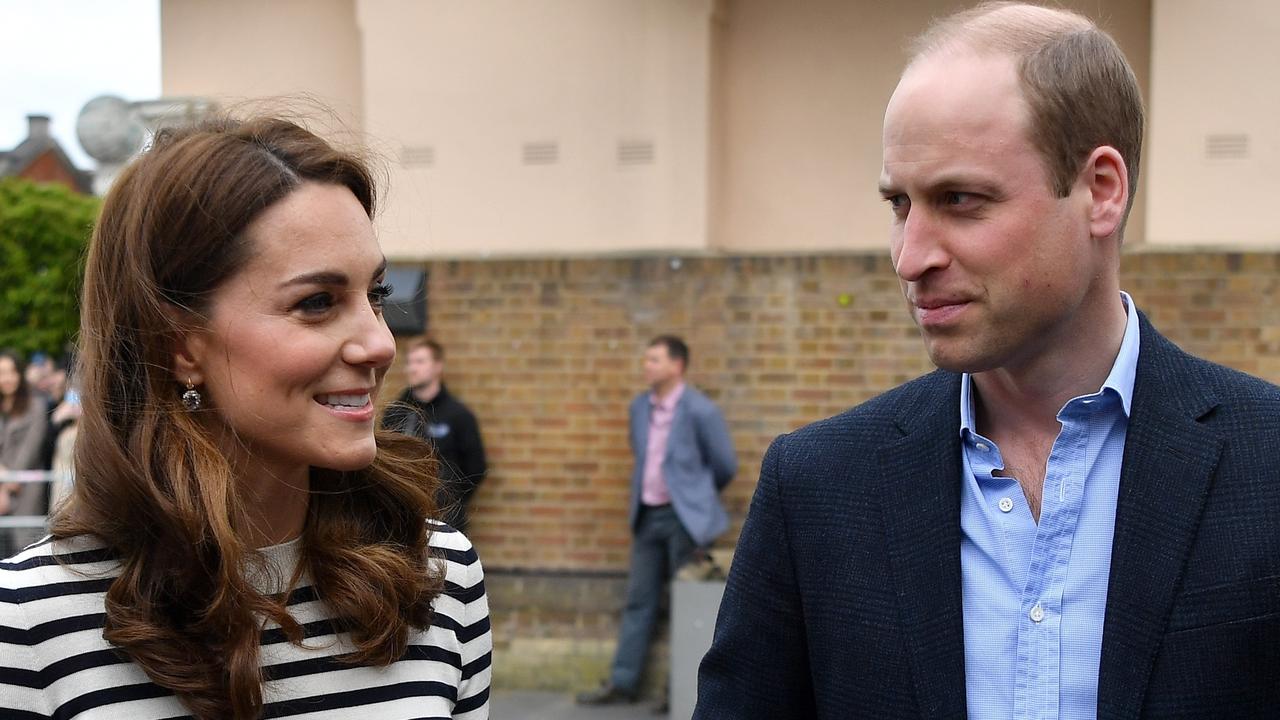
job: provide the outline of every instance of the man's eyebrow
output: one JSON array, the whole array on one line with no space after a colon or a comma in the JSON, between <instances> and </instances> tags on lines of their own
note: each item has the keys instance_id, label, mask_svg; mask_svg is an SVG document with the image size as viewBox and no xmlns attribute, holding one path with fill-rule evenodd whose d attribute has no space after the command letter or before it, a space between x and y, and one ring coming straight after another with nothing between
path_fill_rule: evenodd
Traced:
<instances>
[{"instance_id":1,"label":"man's eyebrow","mask_svg":"<svg viewBox=\"0 0 1280 720\"><path fill-rule=\"evenodd\" d=\"M925 195L932 195L953 188L965 188L978 192L992 195L997 194L998 186L990 180L979 176L959 174L946 174L931 178L921 184ZM888 181L882 179L879 184L879 191L882 196L889 197L903 192L899 187Z\"/></svg>"}]
</instances>

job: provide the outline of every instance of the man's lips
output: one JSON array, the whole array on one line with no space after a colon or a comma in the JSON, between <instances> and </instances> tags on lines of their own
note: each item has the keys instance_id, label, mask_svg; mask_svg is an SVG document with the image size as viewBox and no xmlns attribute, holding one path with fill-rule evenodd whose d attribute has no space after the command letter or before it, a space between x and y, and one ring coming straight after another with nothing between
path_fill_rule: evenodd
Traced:
<instances>
[{"instance_id":1,"label":"man's lips","mask_svg":"<svg viewBox=\"0 0 1280 720\"><path fill-rule=\"evenodd\" d=\"M922 326L937 326L945 324L955 319L969 306L970 300L963 297L933 297L913 300L917 322Z\"/></svg>"}]
</instances>

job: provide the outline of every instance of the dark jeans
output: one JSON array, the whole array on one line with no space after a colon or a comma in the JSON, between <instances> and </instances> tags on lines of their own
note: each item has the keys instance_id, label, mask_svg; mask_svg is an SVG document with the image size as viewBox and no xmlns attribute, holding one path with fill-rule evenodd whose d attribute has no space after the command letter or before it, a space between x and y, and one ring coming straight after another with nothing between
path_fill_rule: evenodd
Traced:
<instances>
[{"instance_id":1,"label":"dark jeans","mask_svg":"<svg viewBox=\"0 0 1280 720\"><path fill-rule=\"evenodd\" d=\"M642 508L633 541L626 602L622 618L617 650L609 679L616 688L633 693L637 691L644 668L649 643L658 615L664 586L697 547L681 524L673 508L667 506Z\"/></svg>"}]
</instances>

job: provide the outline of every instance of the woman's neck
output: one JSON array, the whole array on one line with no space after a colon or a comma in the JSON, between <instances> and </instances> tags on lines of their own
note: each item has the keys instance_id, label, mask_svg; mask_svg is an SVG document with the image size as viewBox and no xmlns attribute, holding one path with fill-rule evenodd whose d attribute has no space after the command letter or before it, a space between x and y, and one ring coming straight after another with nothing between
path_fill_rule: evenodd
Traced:
<instances>
[{"instance_id":1,"label":"woman's neck","mask_svg":"<svg viewBox=\"0 0 1280 720\"><path fill-rule=\"evenodd\" d=\"M279 544L297 537L301 534L305 525L310 495L310 473L308 467L287 476L260 476L250 481L247 512L249 527L245 528L246 541L253 547L258 548Z\"/></svg>"}]
</instances>

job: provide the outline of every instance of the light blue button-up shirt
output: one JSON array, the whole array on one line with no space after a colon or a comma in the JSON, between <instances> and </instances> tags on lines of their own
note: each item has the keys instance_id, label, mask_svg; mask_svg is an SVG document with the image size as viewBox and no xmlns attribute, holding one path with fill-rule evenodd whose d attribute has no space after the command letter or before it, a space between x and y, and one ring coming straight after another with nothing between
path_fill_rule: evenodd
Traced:
<instances>
[{"instance_id":1,"label":"light blue button-up shirt","mask_svg":"<svg viewBox=\"0 0 1280 720\"><path fill-rule=\"evenodd\" d=\"M972 380L967 373L962 378L960 406L964 459L961 498L963 615L968 716L973 720L1094 720L1097 715L1098 678L1118 488L1139 349L1138 315L1130 297L1123 293L1128 325L1111 371L1099 392L1070 399L1056 415L1062 426L1048 459L1039 524L1035 522L1017 479L992 475L1005 467L997 445L976 432Z\"/></svg>"}]
</instances>

